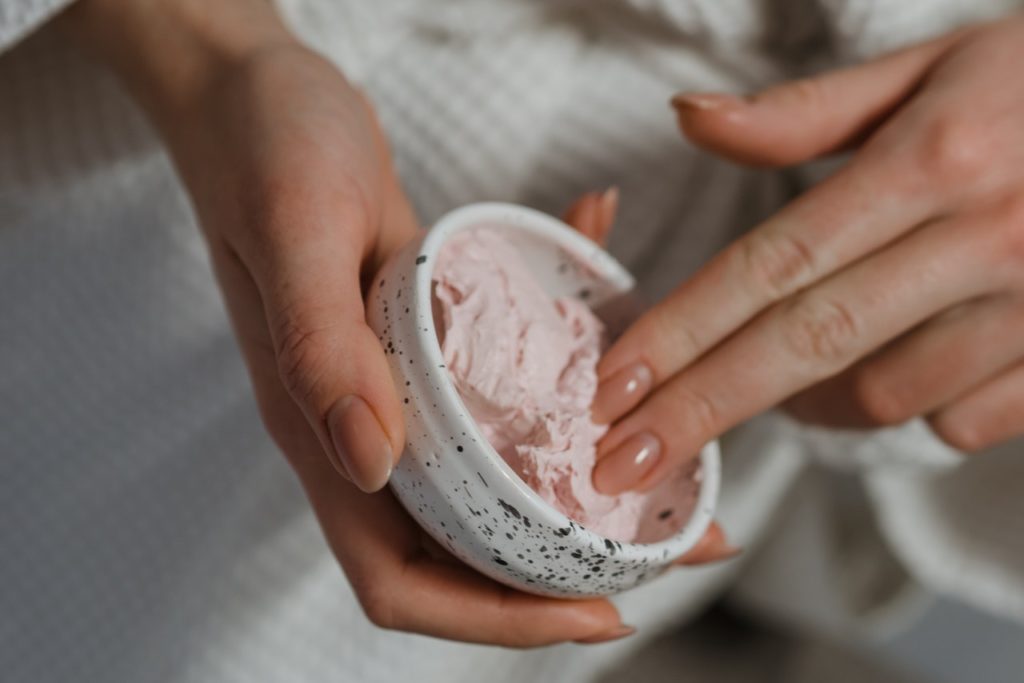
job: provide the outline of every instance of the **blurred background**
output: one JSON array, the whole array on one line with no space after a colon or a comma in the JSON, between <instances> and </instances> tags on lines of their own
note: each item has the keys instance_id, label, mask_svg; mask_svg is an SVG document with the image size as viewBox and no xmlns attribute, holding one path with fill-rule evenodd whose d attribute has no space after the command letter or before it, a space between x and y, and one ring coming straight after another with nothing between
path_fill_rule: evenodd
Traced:
<instances>
[{"instance_id":1,"label":"blurred background","mask_svg":"<svg viewBox=\"0 0 1024 683\"><path fill-rule=\"evenodd\" d=\"M381 631L368 623L327 547L290 469L264 432L188 200L151 128L109 74L87 63L44 23L63 2L0 0L0 42L24 38L0 63L0 683L94 683L320 681L363 683L486 680L490 683L713 681L717 683L1019 683L1024 682L1024 627L993 615L1001 605L983 585L970 585L988 599L989 613L931 593L912 580L893 553L904 540L877 530L861 477L811 464L799 489L787 484L799 467L780 452L777 496L786 509L747 516L772 529L723 570L734 586L694 620L670 601L687 597L686 571L621 597L652 617L626 642L586 648L570 645L526 652L459 646L424 637ZM589 22L574 30L557 21L540 34L557 59L539 50L535 35L509 41L485 12L434 16L400 34L390 28L392 2L340 2L291 3L306 40L365 80L393 140L414 202L426 223L450 208L485 197L511 199L557 214L576 194L618 183L625 198L622 225L674 231L681 213L694 230L716 231L720 243L764 217L801 186L794 177L750 171L703 157L682 143L665 101L679 85L747 89L782 75L764 66L759 10L772 5L787 68L807 34L792 30L801 16L827 24L822 36L856 35L835 55L850 61L971 20L975 4L1003 13L1009 3L935 0L931 3L760 0L733 19L726 1L693 2L694 11L671 13L659 2L622 2L634 22L604 16L605 43ZM979 558L971 541L992 529L986 560L1017 586L1022 559L1002 556L999 538L1016 539L1024 526L998 511L1020 509L1014 485L1024 493L1020 446L999 456L969 460L959 476L966 481L994 462L1011 474L998 507L972 504L992 493L979 487L935 487L935 506L959 524L957 542L931 544ZM612 236L615 253L672 283L705 257L688 239L646 249L628 229ZM736 456L726 503L739 511L749 496L730 493L759 483L765 441L756 432L746 465ZM635 61L621 30L658 28ZM458 84L449 101L420 90L444 72ZM538 3L520 2L507 20L530 22ZM890 508L908 501L913 482L889 497ZM914 555L915 571L944 569ZM592 147L577 143L579 129L597 138ZM717 50L713 60L700 55L709 44ZM737 514L724 527L738 535ZM456 174L441 176L438 158ZM596 14L616 3L591 3Z\"/></svg>"},{"instance_id":2,"label":"blurred background","mask_svg":"<svg viewBox=\"0 0 1024 683\"><path fill-rule=\"evenodd\" d=\"M1024 628L956 602L930 596L919 621L900 632L875 640L858 641L827 636L766 618L736 601L722 601L695 623L672 631L652 642L627 661L600 677L600 683L639 681L659 683L705 679L717 683L863 683L1018 683L1024 679Z\"/></svg>"}]
</instances>

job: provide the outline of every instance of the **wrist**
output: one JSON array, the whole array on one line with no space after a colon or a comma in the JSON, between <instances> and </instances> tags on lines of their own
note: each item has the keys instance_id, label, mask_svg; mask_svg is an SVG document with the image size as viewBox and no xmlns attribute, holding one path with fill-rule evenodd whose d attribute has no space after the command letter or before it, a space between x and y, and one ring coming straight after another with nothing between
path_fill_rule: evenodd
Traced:
<instances>
[{"instance_id":1,"label":"wrist","mask_svg":"<svg viewBox=\"0 0 1024 683\"><path fill-rule=\"evenodd\" d=\"M213 85L227 73L262 53L279 48L298 45L296 39L283 24L268 0L85 0L80 0L62 18L63 27L89 54L110 68L160 127L193 110Z\"/></svg>"}]
</instances>

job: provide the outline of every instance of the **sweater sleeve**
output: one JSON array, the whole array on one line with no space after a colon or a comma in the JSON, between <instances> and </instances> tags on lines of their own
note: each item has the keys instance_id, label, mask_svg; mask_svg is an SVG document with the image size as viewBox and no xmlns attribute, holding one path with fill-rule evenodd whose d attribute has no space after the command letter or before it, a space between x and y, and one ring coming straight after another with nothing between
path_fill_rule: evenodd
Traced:
<instances>
[{"instance_id":1,"label":"sweater sleeve","mask_svg":"<svg viewBox=\"0 0 1024 683\"><path fill-rule=\"evenodd\" d=\"M8 50L25 37L70 4L74 0L0 0L0 54Z\"/></svg>"}]
</instances>

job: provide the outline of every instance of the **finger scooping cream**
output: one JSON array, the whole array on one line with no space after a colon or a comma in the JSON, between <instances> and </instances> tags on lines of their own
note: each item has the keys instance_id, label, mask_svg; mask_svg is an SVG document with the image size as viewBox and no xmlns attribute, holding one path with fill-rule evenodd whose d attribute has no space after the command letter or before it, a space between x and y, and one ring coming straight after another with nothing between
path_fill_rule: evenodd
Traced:
<instances>
[{"instance_id":1,"label":"finger scooping cream","mask_svg":"<svg viewBox=\"0 0 1024 683\"><path fill-rule=\"evenodd\" d=\"M549 504L591 530L613 540L651 543L670 537L686 523L696 503L700 485L699 464L680 469L651 491L604 495L593 488L591 477L596 458L596 444L608 428L591 421L589 408L597 386L596 366L605 341L605 326L584 302L570 297L554 299L539 284L524 261L497 228L479 227L454 235L440 252L433 276L436 326L445 363L461 399L493 447L517 474Z\"/></svg>"}]
</instances>

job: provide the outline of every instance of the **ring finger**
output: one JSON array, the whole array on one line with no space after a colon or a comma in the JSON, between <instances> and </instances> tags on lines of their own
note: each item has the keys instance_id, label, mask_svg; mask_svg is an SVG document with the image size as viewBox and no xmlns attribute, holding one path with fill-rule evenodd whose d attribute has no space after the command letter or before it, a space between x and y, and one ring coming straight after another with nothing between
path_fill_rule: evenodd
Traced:
<instances>
[{"instance_id":1,"label":"ring finger","mask_svg":"<svg viewBox=\"0 0 1024 683\"><path fill-rule=\"evenodd\" d=\"M884 251L851 266L818 285L775 306L697 362L674 376L634 411L611 429L600 445L595 480L606 493L652 486L674 467L695 454L703 444L739 422L773 406L802 389L838 373L874 349L950 306L986 294L990 283L980 274L991 272L995 247L973 219L957 218L924 226Z\"/></svg>"},{"instance_id":2,"label":"ring finger","mask_svg":"<svg viewBox=\"0 0 1024 683\"><path fill-rule=\"evenodd\" d=\"M967 452L979 451L1024 434L1024 364L1020 364L978 387L952 404L943 408L929 418L932 428L939 437L957 449Z\"/></svg>"},{"instance_id":3,"label":"ring finger","mask_svg":"<svg viewBox=\"0 0 1024 683\"><path fill-rule=\"evenodd\" d=\"M914 417L937 410L1024 357L1024 301L1019 297L1001 295L985 298L958 306L927 322L842 374L795 396L785 406L789 413L803 422L834 428L865 428L902 423Z\"/></svg>"}]
</instances>

